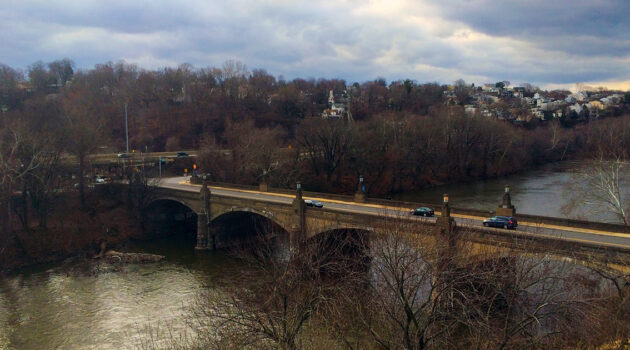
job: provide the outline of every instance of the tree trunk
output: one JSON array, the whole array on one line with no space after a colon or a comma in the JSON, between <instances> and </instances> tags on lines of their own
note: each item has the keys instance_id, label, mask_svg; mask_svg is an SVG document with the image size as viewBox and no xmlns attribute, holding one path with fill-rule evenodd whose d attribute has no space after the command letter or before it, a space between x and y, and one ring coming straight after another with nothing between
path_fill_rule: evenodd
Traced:
<instances>
[{"instance_id":1,"label":"tree trunk","mask_svg":"<svg viewBox=\"0 0 630 350\"><path fill-rule=\"evenodd\" d=\"M47 229L47 224L48 204L48 197L46 194L42 199L39 210L39 227L43 229Z\"/></svg>"},{"instance_id":2,"label":"tree trunk","mask_svg":"<svg viewBox=\"0 0 630 350\"><path fill-rule=\"evenodd\" d=\"M25 183L22 190L22 214L23 218L22 221L23 229L27 229L28 227L28 207L27 188Z\"/></svg>"},{"instance_id":3,"label":"tree trunk","mask_svg":"<svg viewBox=\"0 0 630 350\"><path fill-rule=\"evenodd\" d=\"M7 212L6 210L7 218L7 228L6 233L9 237L13 230L12 223L12 205L11 205L13 197L13 192L11 184L9 183L8 187Z\"/></svg>"},{"instance_id":4,"label":"tree trunk","mask_svg":"<svg viewBox=\"0 0 630 350\"><path fill-rule=\"evenodd\" d=\"M10 197L8 196L4 196L4 193L2 193L3 197L5 197L0 200L0 219L1 229L0 234L3 236L0 238L6 238L5 235L8 237L9 227L8 221L9 219L7 215L8 210L10 210L8 203Z\"/></svg>"},{"instance_id":5,"label":"tree trunk","mask_svg":"<svg viewBox=\"0 0 630 350\"><path fill-rule=\"evenodd\" d=\"M81 153L78 154L79 166L78 172L79 178L79 191L81 208L84 210L86 209L85 191L84 168L85 159L85 155Z\"/></svg>"}]
</instances>

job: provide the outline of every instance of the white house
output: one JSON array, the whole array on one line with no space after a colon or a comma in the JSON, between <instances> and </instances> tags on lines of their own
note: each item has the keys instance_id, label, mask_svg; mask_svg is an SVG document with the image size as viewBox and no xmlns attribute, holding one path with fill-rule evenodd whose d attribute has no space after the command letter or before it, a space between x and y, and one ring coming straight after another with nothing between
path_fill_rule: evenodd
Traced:
<instances>
[{"instance_id":1,"label":"white house","mask_svg":"<svg viewBox=\"0 0 630 350\"><path fill-rule=\"evenodd\" d=\"M578 114L580 114L582 111L582 106L577 103L575 103L575 104L568 107L570 111L571 110L574 111Z\"/></svg>"}]
</instances>

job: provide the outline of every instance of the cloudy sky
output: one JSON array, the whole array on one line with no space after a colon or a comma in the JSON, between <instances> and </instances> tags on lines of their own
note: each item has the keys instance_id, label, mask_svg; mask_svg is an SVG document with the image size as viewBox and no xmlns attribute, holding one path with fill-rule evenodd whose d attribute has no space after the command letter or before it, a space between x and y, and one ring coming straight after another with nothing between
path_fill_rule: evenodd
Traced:
<instances>
[{"instance_id":1,"label":"cloudy sky","mask_svg":"<svg viewBox=\"0 0 630 350\"><path fill-rule=\"evenodd\" d=\"M43 0L0 0L0 63L23 69L37 60L47 62L65 57L73 59L79 68L90 68L99 63L122 60L149 69L189 63L197 67L220 66L227 60L241 61L250 68L264 68L272 74L287 78L342 78L350 82L361 82L381 77L389 81L404 78L425 82L434 81L450 83L459 78L478 83L508 80L514 84L529 82L545 87L572 87L576 83L630 89L630 0L363 0L304 1L296 0Z\"/></svg>"}]
</instances>

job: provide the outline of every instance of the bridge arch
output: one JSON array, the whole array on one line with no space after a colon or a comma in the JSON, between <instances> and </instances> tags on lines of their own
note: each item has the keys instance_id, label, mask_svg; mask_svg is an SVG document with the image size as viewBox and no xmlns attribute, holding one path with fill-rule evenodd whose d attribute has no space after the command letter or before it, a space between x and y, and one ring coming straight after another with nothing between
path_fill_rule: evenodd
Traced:
<instances>
[{"instance_id":1,"label":"bridge arch","mask_svg":"<svg viewBox=\"0 0 630 350\"><path fill-rule=\"evenodd\" d=\"M259 216L264 217L270 220L281 227L286 231L288 231L287 229L288 225L275 216L272 212L264 210L260 210L252 208L246 207L232 207L217 213L213 213L209 220L211 222L219 218L224 215L232 213L238 213L238 212L255 214Z\"/></svg>"},{"instance_id":2,"label":"bridge arch","mask_svg":"<svg viewBox=\"0 0 630 350\"><path fill-rule=\"evenodd\" d=\"M277 239L284 242L289 240L289 236L288 223L284 222L272 213L268 211L245 207L232 207L225 210L212 214L209 221L209 245L213 248L219 249L254 241L263 237Z\"/></svg>"},{"instance_id":3,"label":"bridge arch","mask_svg":"<svg viewBox=\"0 0 630 350\"><path fill-rule=\"evenodd\" d=\"M176 202L186 207L196 214L198 214L199 213L195 205L194 205L183 199L177 197L171 196L161 196L159 197L154 198L148 203L147 207L150 207L154 205L159 202L165 201L169 201Z\"/></svg>"},{"instance_id":4,"label":"bridge arch","mask_svg":"<svg viewBox=\"0 0 630 350\"><path fill-rule=\"evenodd\" d=\"M176 198L161 197L153 200L148 204L145 210L144 219L142 224L145 238L155 238L171 236L177 236L182 239L189 240L194 248L197 232L198 214L191 205L185 201L180 200Z\"/></svg>"},{"instance_id":5,"label":"bridge arch","mask_svg":"<svg viewBox=\"0 0 630 350\"><path fill-rule=\"evenodd\" d=\"M334 224L329 224L319 227L314 228L311 235L308 237L314 237L334 231L349 231L364 232L370 234L374 233L374 228L370 226L356 225L344 225L340 223L336 223Z\"/></svg>"}]
</instances>

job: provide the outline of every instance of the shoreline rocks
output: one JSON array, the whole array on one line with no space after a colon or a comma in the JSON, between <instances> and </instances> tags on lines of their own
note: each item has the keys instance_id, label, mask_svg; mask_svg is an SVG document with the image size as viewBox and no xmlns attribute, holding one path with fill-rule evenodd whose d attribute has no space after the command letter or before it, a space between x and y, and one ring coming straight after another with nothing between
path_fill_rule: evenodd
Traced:
<instances>
[{"instance_id":1,"label":"shoreline rocks","mask_svg":"<svg viewBox=\"0 0 630 350\"><path fill-rule=\"evenodd\" d=\"M109 263L116 264L122 263L127 264L131 263L132 264L153 263L158 262L164 259L165 257L161 255L142 253L126 253L114 251L110 250L100 256L94 258L99 258Z\"/></svg>"}]
</instances>

